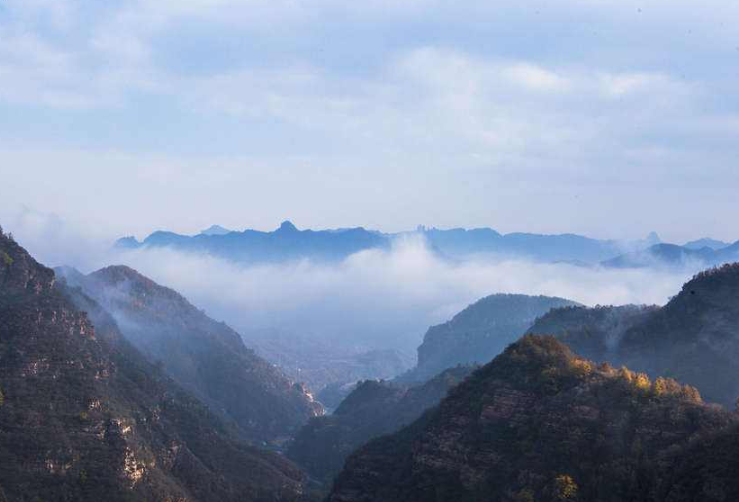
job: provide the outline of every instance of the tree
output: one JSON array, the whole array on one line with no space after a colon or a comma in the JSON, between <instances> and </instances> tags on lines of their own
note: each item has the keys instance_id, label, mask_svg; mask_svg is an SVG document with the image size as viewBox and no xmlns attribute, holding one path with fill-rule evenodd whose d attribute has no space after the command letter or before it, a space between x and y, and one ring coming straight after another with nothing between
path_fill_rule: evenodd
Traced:
<instances>
[{"instance_id":1,"label":"tree","mask_svg":"<svg viewBox=\"0 0 739 502\"><path fill-rule=\"evenodd\" d=\"M558 475L555 481L557 499L564 501L571 501L576 500L578 492L578 487L574 480L570 475Z\"/></svg>"}]
</instances>

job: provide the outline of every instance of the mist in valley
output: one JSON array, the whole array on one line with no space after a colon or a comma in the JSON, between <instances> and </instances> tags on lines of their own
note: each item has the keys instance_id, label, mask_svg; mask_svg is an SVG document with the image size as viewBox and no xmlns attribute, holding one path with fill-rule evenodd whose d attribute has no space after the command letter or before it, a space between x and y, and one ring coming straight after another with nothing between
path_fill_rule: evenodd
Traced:
<instances>
[{"instance_id":1,"label":"mist in valley","mask_svg":"<svg viewBox=\"0 0 739 502\"><path fill-rule=\"evenodd\" d=\"M112 238L90 233L59 218L28 211L15 218L11 230L36 254L51 264L77 266L84 274L115 263L130 266L160 284L177 290L214 319L226 322L243 336L246 342L269 360L281 365L294 379L314 379L314 385L324 385L329 376L311 377L309 365L320 367L347 365L363 366L364 370L348 374L357 378L394 376L415 364L415 352L429 326L442 323L478 299L494 293L516 293L564 297L586 305L663 304L699 269L699 264L678 268L616 269L560 263L544 263L492 255L479 255L466 259L448 259L431 248L421 234L410 234L394 239L389 249L367 249L334 263L305 259L276 264L242 264L209 255L162 248L127 250L112 248ZM360 356L365 358L361 363L353 359ZM47 238L52 228L54 239Z\"/></svg>"}]
</instances>

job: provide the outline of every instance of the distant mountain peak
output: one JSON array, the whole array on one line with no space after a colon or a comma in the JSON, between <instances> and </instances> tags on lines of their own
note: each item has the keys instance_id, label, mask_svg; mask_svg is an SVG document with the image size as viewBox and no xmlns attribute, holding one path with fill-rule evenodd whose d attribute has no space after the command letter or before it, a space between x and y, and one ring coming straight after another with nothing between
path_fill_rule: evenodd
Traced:
<instances>
[{"instance_id":1,"label":"distant mountain peak","mask_svg":"<svg viewBox=\"0 0 739 502\"><path fill-rule=\"evenodd\" d=\"M298 232L298 230L296 226L290 221L286 220L281 223L281 224L278 230L276 231L281 232Z\"/></svg>"},{"instance_id":2,"label":"distant mountain peak","mask_svg":"<svg viewBox=\"0 0 739 502\"><path fill-rule=\"evenodd\" d=\"M141 244L135 237L131 236L127 236L119 239L115 242L114 247L120 249L133 249L140 248Z\"/></svg>"},{"instance_id":3,"label":"distant mountain peak","mask_svg":"<svg viewBox=\"0 0 739 502\"><path fill-rule=\"evenodd\" d=\"M212 236L221 235L225 235L232 232L232 230L227 229L219 225L215 224L204 230L199 235Z\"/></svg>"},{"instance_id":4,"label":"distant mountain peak","mask_svg":"<svg viewBox=\"0 0 739 502\"><path fill-rule=\"evenodd\" d=\"M150 280L131 267L124 265L111 265L99 270L90 275L96 278L103 279L114 283L126 280L133 281L146 281L151 282Z\"/></svg>"},{"instance_id":5,"label":"distant mountain peak","mask_svg":"<svg viewBox=\"0 0 739 502\"><path fill-rule=\"evenodd\" d=\"M731 245L726 242L706 237L703 238L688 242L683 246L686 248L696 250L706 247L714 250L714 251L726 248Z\"/></svg>"}]
</instances>

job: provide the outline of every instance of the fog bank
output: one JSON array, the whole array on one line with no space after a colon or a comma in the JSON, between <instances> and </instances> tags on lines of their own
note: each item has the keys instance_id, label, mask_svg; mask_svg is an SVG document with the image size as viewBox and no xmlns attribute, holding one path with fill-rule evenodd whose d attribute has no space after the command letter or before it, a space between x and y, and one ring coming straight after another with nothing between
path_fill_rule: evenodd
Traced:
<instances>
[{"instance_id":1,"label":"fog bank","mask_svg":"<svg viewBox=\"0 0 739 502\"><path fill-rule=\"evenodd\" d=\"M588 305L637 303L664 304L696 270L611 269L563 264L550 264L484 256L461 262L449 261L435 254L419 236L398 239L390 250L368 250L353 255L339 263L327 264L306 260L275 265L240 265L210 256L184 253L166 249L148 249L129 251L112 250L103 229L96 232L70 225L61 219L28 210L20 213L5 228L16 233L16 239L43 262L52 266L70 264L86 273L107 265L126 264L161 284L175 289L216 319L225 321L248 338L277 330L321 343L329 342L353 351L394 348L413 353L428 326L445 321L469 304L484 296L495 293L517 293L565 297Z\"/></svg>"},{"instance_id":2,"label":"fog bank","mask_svg":"<svg viewBox=\"0 0 739 502\"><path fill-rule=\"evenodd\" d=\"M637 303L662 304L677 292L694 271L621 270L582 267L566 264L547 264L489 257L462 262L452 262L435 255L421 238L406 238L396 242L390 251L372 250L360 252L337 264L320 264L308 260L278 265L242 266L209 256L186 254L164 249L157 249L118 253L113 259L136 269L157 281L181 292L215 318L222 319L243 332L273 328L365 348L384 348L415 349L428 325L445 321L472 302L492 293L519 293L565 297L588 305Z\"/></svg>"}]
</instances>

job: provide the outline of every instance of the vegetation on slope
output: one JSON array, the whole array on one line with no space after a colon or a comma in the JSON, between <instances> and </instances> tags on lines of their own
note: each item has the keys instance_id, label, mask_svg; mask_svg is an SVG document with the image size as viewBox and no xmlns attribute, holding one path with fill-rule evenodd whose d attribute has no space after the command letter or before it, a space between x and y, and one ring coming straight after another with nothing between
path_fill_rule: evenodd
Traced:
<instances>
[{"instance_id":1,"label":"vegetation on slope","mask_svg":"<svg viewBox=\"0 0 739 502\"><path fill-rule=\"evenodd\" d=\"M5 399L0 409L0 497L14 502L59 501L252 501L301 500L304 490L302 471L281 456L254 448L237 441L231 431L202 404L156 368L122 337L113 318L79 291L56 284L54 272L38 263L11 239L0 233L0 250L12 258L12 264L0 268L0 381ZM74 304L83 300L100 322L96 326Z\"/></svg>"},{"instance_id":2,"label":"vegetation on slope","mask_svg":"<svg viewBox=\"0 0 739 502\"><path fill-rule=\"evenodd\" d=\"M697 387L706 399L733 408L739 393L739 381L735 378L739 368L739 263L708 270L697 275L683 286L682 290L663 307L611 307L567 309L554 310L537 321L530 331L555 335L567 344L576 352L598 361L607 361L615 365L624 365L652 376L669 376Z\"/></svg>"},{"instance_id":3,"label":"vegetation on slope","mask_svg":"<svg viewBox=\"0 0 739 502\"><path fill-rule=\"evenodd\" d=\"M418 364L416 368L403 377L403 381L424 381L446 369L462 364L485 364L501 352L508 345L524 334L537 318L553 308L576 305L576 303L562 298L506 294L495 294L479 300L456 315L449 322L429 328L418 351Z\"/></svg>"},{"instance_id":4,"label":"vegetation on slope","mask_svg":"<svg viewBox=\"0 0 739 502\"><path fill-rule=\"evenodd\" d=\"M626 501L697 500L689 494L680 495L671 490L672 469L688 447L737 421L734 415L719 408L703 404L696 389L665 378L650 380L646 374L596 364L573 355L565 345L553 338L527 335L451 391L439 406L399 433L372 441L350 457L329 498L332 502L499 501Z\"/></svg>"},{"instance_id":5,"label":"vegetation on slope","mask_svg":"<svg viewBox=\"0 0 739 502\"><path fill-rule=\"evenodd\" d=\"M122 266L106 267L86 277L73 270L64 270L68 282L79 286L111 313L126 337L153 362L161 366L165 372L228 420L235 423L244 438L260 441L272 441L292 434L311 417L322 414L322 408L302 386L291 382L276 368L246 347L239 334L225 324L214 321L175 291L159 285L130 268Z\"/></svg>"},{"instance_id":6,"label":"vegetation on slope","mask_svg":"<svg viewBox=\"0 0 739 502\"><path fill-rule=\"evenodd\" d=\"M288 456L304 468L315 478L325 483L330 483L338 472L343 468L346 458L357 448L373 438L392 433L413 422L426 410L434 406L456 385L471 373L473 367L458 367L446 371L422 385L411 387L390 382L369 380L360 383L354 391L342 402L333 415L314 418L297 434L288 451Z\"/></svg>"}]
</instances>

